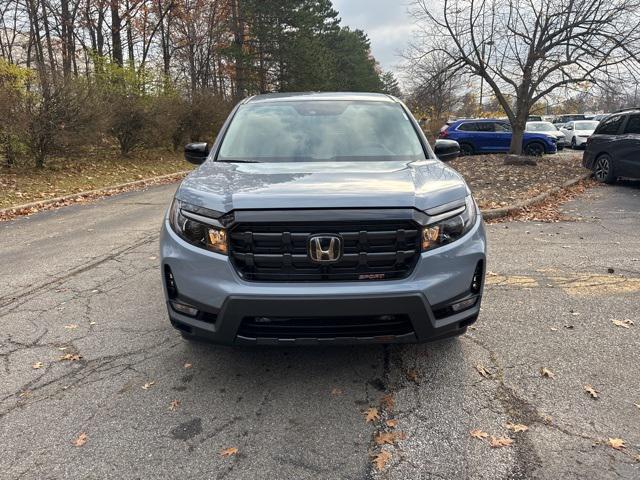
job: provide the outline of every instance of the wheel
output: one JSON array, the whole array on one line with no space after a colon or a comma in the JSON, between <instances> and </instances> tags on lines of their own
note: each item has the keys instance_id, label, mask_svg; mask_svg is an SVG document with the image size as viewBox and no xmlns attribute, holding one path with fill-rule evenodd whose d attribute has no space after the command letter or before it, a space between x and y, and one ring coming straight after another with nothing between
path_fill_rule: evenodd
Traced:
<instances>
[{"instance_id":1,"label":"wheel","mask_svg":"<svg viewBox=\"0 0 640 480\"><path fill-rule=\"evenodd\" d=\"M597 181L604 183L613 183L616 179L614 172L613 163L611 157L607 154L601 154L596 160L593 167L594 176Z\"/></svg>"},{"instance_id":2,"label":"wheel","mask_svg":"<svg viewBox=\"0 0 640 480\"><path fill-rule=\"evenodd\" d=\"M572 137L571 142L571 148L575 150L576 148L577 150L577 146L575 138L576 137Z\"/></svg>"},{"instance_id":3,"label":"wheel","mask_svg":"<svg viewBox=\"0 0 640 480\"><path fill-rule=\"evenodd\" d=\"M527 144L525 148L525 154L529 156L542 156L544 153L544 147L541 143L535 142L530 142L532 143Z\"/></svg>"},{"instance_id":4,"label":"wheel","mask_svg":"<svg viewBox=\"0 0 640 480\"><path fill-rule=\"evenodd\" d=\"M467 143L460 143L460 147L461 155L464 156L474 155L474 150L473 146Z\"/></svg>"}]
</instances>

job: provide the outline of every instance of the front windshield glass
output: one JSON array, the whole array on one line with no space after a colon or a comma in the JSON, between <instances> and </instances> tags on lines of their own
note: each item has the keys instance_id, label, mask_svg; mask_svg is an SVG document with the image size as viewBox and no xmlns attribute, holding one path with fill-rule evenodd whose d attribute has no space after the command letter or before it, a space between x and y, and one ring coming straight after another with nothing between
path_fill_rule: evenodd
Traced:
<instances>
[{"instance_id":1,"label":"front windshield glass","mask_svg":"<svg viewBox=\"0 0 640 480\"><path fill-rule=\"evenodd\" d=\"M575 129L578 130L594 130L598 126L599 122L595 121L583 121L579 122L575 122Z\"/></svg>"},{"instance_id":2,"label":"front windshield glass","mask_svg":"<svg viewBox=\"0 0 640 480\"><path fill-rule=\"evenodd\" d=\"M533 132L538 132L557 131L557 129L552 123L548 122L528 122L526 125L526 130Z\"/></svg>"},{"instance_id":3,"label":"front windshield glass","mask_svg":"<svg viewBox=\"0 0 640 480\"><path fill-rule=\"evenodd\" d=\"M299 162L310 161L348 161L413 160L425 158L425 153L411 122L400 105L393 103L370 101L287 101L246 104L240 107L235 115L223 140L217 161Z\"/></svg>"}]
</instances>

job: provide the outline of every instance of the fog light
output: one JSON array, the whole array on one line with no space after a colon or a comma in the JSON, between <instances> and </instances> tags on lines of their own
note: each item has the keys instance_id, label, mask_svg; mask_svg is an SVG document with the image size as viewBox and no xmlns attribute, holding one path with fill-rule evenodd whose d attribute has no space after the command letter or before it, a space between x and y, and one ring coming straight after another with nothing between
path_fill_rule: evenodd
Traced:
<instances>
[{"instance_id":1,"label":"fog light","mask_svg":"<svg viewBox=\"0 0 640 480\"><path fill-rule=\"evenodd\" d=\"M171 305L174 310L178 312L188 316L195 317L198 315L199 311L198 309L190 305L183 303L175 301L171 301Z\"/></svg>"},{"instance_id":2,"label":"fog light","mask_svg":"<svg viewBox=\"0 0 640 480\"><path fill-rule=\"evenodd\" d=\"M470 308L476 304L477 298L473 297L451 305L451 309L455 312L459 312L467 309Z\"/></svg>"}]
</instances>

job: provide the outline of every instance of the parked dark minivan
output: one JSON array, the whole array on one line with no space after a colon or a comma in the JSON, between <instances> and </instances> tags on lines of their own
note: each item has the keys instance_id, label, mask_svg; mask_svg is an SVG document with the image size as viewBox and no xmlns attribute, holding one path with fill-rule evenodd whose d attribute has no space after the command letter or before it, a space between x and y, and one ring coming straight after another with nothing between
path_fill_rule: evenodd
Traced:
<instances>
[{"instance_id":1,"label":"parked dark minivan","mask_svg":"<svg viewBox=\"0 0 640 480\"><path fill-rule=\"evenodd\" d=\"M613 183L620 177L640 178L640 108L634 108L614 113L602 120L592 136L588 138L583 156L583 165L594 172L594 176L598 181L606 183Z\"/></svg>"}]
</instances>

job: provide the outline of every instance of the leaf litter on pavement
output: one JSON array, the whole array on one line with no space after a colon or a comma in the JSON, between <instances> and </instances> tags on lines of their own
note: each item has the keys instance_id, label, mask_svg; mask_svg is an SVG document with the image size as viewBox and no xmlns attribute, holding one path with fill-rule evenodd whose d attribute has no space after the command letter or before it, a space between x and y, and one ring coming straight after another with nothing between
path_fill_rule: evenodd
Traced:
<instances>
[{"instance_id":1,"label":"leaf litter on pavement","mask_svg":"<svg viewBox=\"0 0 640 480\"><path fill-rule=\"evenodd\" d=\"M220 451L220 456L225 457L230 457L238 454L239 450L235 447L230 447L224 449Z\"/></svg>"},{"instance_id":2,"label":"leaf litter on pavement","mask_svg":"<svg viewBox=\"0 0 640 480\"><path fill-rule=\"evenodd\" d=\"M365 421L368 423L380 419L379 410L375 407L369 407L365 412Z\"/></svg>"},{"instance_id":3,"label":"leaf litter on pavement","mask_svg":"<svg viewBox=\"0 0 640 480\"><path fill-rule=\"evenodd\" d=\"M78 437L72 442L74 446L79 447L81 447L87 443L88 437L86 433L82 432L83 433L80 433Z\"/></svg>"}]
</instances>

